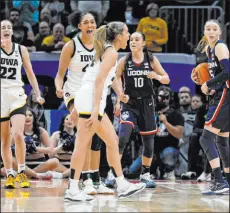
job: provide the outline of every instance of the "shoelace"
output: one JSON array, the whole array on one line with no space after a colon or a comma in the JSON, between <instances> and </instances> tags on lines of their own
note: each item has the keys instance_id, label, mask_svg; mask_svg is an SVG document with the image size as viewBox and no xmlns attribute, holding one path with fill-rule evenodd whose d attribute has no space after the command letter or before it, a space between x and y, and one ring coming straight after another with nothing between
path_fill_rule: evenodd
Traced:
<instances>
[{"instance_id":1,"label":"shoelace","mask_svg":"<svg viewBox=\"0 0 230 213\"><path fill-rule=\"evenodd\" d=\"M12 177L11 175L7 178L7 182L13 182L14 181L14 177Z\"/></svg>"},{"instance_id":2,"label":"shoelace","mask_svg":"<svg viewBox=\"0 0 230 213\"><path fill-rule=\"evenodd\" d=\"M27 177L24 173L20 173L22 174L19 174L19 176L21 180L21 182L25 182L29 180L28 179Z\"/></svg>"}]
</instances>

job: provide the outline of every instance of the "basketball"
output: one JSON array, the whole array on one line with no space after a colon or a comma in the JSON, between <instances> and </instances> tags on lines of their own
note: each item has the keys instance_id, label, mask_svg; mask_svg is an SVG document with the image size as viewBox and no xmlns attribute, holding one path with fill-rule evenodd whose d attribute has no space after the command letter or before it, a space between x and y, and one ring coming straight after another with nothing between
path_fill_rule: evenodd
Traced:
<instances>
[{"instance_id":1,"label":"basketball","mask_svg":"<svg viewBox=\"0 0 230 213\"><path fill-rule=\"evenodd\" d=\"M192 70L191 79L194 80L192 81L198 85L201 85L207 81L211 79L211 77L209 73L208 63L202 63L198 65Z\"/></svg>"}]
</instances>

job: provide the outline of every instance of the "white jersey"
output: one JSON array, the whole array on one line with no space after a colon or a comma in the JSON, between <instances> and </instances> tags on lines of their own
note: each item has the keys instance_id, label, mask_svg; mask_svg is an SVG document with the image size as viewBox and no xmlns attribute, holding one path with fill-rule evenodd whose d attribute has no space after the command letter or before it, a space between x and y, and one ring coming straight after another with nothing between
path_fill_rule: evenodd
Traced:
<instances>
[{"instance_id":1,"label":"white jersey","mask_svg":"<svg viewBox=\"0 0 230 213\"><path fill-rule=\"evenodd\" d=\"M94 49L90 49L92 50L86 48L80 39L79 35L77 35L74 39L73 37L74 47L74 51L73 56L69 64L68 70L67 79L66 83L65 83L69 90L76 91L80 88L82 79L85 73L87 67L88 67L92 60L95 54L95 50Z\"/></svg>"},{"instance_id":2,"label":"white jersey","mask_svg":"<svg viewBox=\"0 0 230 213\"><path fill-rule=\"evenodd\" d=\"M92 62L90 66L87 69L87 71L82 80L82 88L87 88L86 91L87 93L94 94L94 90L96 78L100 70L100 67L101 61L99 61L96 63ZM116 75L117 63L116 61L116 63L111 69L109 72L104 84L101 100L101 108L105 108L107 95L108 95L108 91ZM112 45L107 45L107 47L111 46Z\"/></svg>"},{"instance_id":3,"label":"white jersey","mask_svg":"<svg viewBox=\"0 0 230 213\"><path fill-rule=\"evenodd\" d=\"M23 62L22 61L22 57L21 52L20 45L16 43L13 43L12 53L8 54L1 48L1 70L0 74L1 82L1 88L8 88L17 87L21 87L25 84L22 81L21 70Z\"/></svg>"}]
</instances>

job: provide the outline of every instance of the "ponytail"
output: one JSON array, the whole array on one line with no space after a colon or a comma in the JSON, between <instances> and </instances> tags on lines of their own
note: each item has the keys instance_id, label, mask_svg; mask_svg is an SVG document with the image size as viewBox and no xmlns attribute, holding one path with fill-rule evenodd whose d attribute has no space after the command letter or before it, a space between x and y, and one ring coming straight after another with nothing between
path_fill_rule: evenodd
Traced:
<instances>
[{"instance_id":1,"label":"ponytail","mask_svg":"<svg viewBox=\"0 0 230 213\"><path fill-rule=\"evenodd\" d=\"M200 53L204 53L206 49L206 48L208 45L208 41L206 36L204 35L200 41L199 42L196 48L195 49L196 54L197 52Z\"/></svg>"},{"instance_id":2,"label":"ponytail","mask_svg":"<svg viewBox=\"0 0 230 213\"><path fill-rule=\"evenodd\" d=\"M106 37L107 37L106 34L106 25L101 26L99 29L96 30L94 37L94 47L96 52L95 56L95 60L97 63L98 59L99 61L102 55L103 55L105 51Z\"/></svg>"}]
</instances>

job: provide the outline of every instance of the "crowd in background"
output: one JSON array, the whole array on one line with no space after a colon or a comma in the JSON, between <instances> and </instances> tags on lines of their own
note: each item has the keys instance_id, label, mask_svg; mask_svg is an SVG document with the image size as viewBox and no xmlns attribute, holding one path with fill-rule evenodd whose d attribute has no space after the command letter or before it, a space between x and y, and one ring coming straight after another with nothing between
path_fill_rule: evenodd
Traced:
<instances>
[{"instance_id":1,"label":"crowd in background","mask_svg":"<svg viewBox=\"0 0 230 213\"><path fill-rule=\"evenodd\" d=\"M169 42L170 48L166 51L175 52L174 42L170 42L170 38L172 38L175 32L173 32L170 20L164 18L168 14L162 14L162 17L159 17L159 8L166 5L195 5L211 5L214 1L188 1L184 0L166 1L141 0L133 1L118 1L114 0L110 1L85 1L69 0L65 1L61 0L47 0L25 1L19 1L11 0L9 1L1 1L3 14L2 20L3 18L9 19L13 24L14 36L14 41L26 46L30 52L37 51L44 51L48 52L55 51L60 51L68 40L74 37L79 32L77 25L80 13L88 11L92 12L96 18L98 27L103 24L113 21L123 21L128 25L130 33L136 31L140 31L144 33L146 37L146 47L153 52L165 52L164 46ZM194 50L190 48L185 48L185 53L190 53ZM218 1L219 6L223 5L223 0ZM228 13L227 12L225 20L229 20Z\"/></svg>"}]
</instances>

